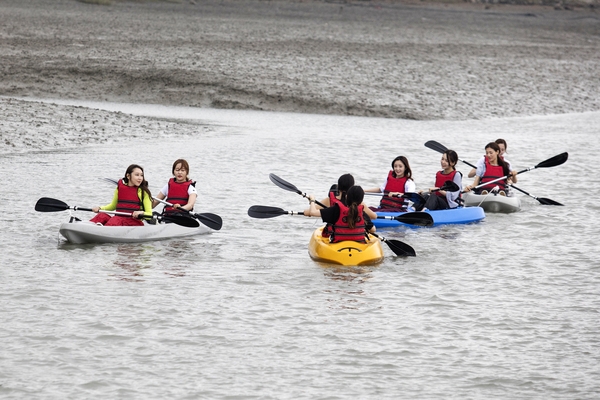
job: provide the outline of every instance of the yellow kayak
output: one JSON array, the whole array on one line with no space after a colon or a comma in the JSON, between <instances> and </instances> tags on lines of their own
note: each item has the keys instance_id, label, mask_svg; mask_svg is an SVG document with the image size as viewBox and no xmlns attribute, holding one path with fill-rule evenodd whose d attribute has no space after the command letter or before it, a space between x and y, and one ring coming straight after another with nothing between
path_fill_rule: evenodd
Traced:
<instances>
[{"instance_id":1,"label":"yellow kayak","mask_svg":"<svg viewBox=\"0 0 600 400\"><path fill-rule=\"evenodd\" d=\"M347 266L354 266L377 263L383 260L384 254L380 240L372 236L367 243L361 243L353 241L345 241L337 243L330 243L328 238L322 236L323 226L314 231L309 243L309 253L312 259L319 261Z\"/></svg>"}]
</instances>

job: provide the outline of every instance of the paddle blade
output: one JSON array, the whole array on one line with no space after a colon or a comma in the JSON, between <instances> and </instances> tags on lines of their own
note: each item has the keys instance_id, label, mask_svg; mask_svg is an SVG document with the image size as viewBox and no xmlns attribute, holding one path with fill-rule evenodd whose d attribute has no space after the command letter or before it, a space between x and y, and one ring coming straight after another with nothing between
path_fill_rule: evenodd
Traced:
<instances>
[{"instance_id":1,"label":"paddle blade","mask_svg":"<svg viewBox=\"0 0 600 400\"><path fill-rule=\"evenodd\" d=\"M248 215L253 218L271 218L286 214L288 212L280 208L267 206L253 205L248 210Z\"/></svg>"},{"instance_id":2,"label":"paddle blade","mask_svg":"<svg viewBox=\"0 0 600 400\"><path fill-rule=\"evenodd\" d=\"M454 182L449 180L450 181L446 181L439 190L454 192L459 191L460 189L458 185Z\"/></svg>"},{"instance_id":3,"label":"paddle blade","mask_svg":"<svg viewBox=\"0 0 600 400\"><path fill-rule=\"evenodd\" d=\"M101 179L112 184L117 185L118 185L118 180L117 180L110 178L99 178Z\"/></svg>"},{"instance_id":4,"label":"paddle blade","mask_svg":"<svg viewBox=\"0 0 600 400\"><path fill-rule=\"evenodd\" d=\"M398 240L389 239L385 239L381 238L395 254L399 256L412 256L412 257L416 256L416 252L412 247L405 243Z\"/></svg>"},{"instance_id":5,"label":"paddle blade","mask_svg":"<svg viewBox=\"0 0 600 400\"><path fill-rule=\"evenodd\" d=\"M164 215L160 218L166 222L171 222L181 226L193 228L195 228L199 227L199 222L193 218L188 217L184 215Z\"/></svg>"},{"instance_id":6,"label":"paddle blade","mask_svg":"<svg viewBox=\"0 0 600 400\"><path fill-rule=\"evenodd\" d=\"M402 214L393 218L396 220L403 223L412 225L428 227L434 225L434 221L432 216L428 213L424 212L410 212L408 213Z\"/></svg>"},{"instance_id":7,"label":"paddle blade","mask_svg":"<svg viewBox=\"0 0 600 400\"><path fill-rule=\"evenodd\" d=\"M440 153L444 153L447 149L445 146L440 143L436 141L430 140L425 143L425 146L431 149Z\"/></svg>"},{"instance_id":8,"label":"paddle blade","mask_svg":"<svg viewBox=\"0 0 600 400\"><path fill-rule=\"evenodd\" d=\"M564 152L549 159L541 162L534 167L537 168L544 168L557 166L562 164L566 162L568 158L568 153Z\"/></svg>"},{"instance_id":9,"label":"paddle blade","mask_svg":"<svg viewBox=\"0 0 600 400\"><path fill-rule=\"evenodd\" d=\"M560 206L564 206L564 205L551 199L545 198L535 198L543 205L551 205Z\"/></svg>"},{"instance_id":10,"label":"paddle blade","mask_svg":"<svg viewBox=\"0 0 600 400\"><path fill-rule=\"evenodd\" d=\"M35 210L41 212L54 212L68 210L69 206L65 203L59 200L51 198L43 197L38 200L35 206Z\"/></svg>"},{"instance_id":11,"label":"paddle blade","mask_svg":"<svg viewBox=\"0 0 600 400\"><path fill-rule=\"evenodd\" d=\"M222 218L218 215L211 213L198 213L192 215L199 220L203 224L214 230L220 230L222 227Z\"/></svg>"},{"instance_id":12,"label":"paddle blade","mask_svg":"<svg viewBox=\"0 0 600 400\"><path fill-rule=\"evenodd\" d=\"M281 188L288 191L294 192L299 194L303 194L302 193L297 187L290 183L282 179L276 175L270 172L269 176L270 180L276 185Z\"/></svg>"}]
</instances>

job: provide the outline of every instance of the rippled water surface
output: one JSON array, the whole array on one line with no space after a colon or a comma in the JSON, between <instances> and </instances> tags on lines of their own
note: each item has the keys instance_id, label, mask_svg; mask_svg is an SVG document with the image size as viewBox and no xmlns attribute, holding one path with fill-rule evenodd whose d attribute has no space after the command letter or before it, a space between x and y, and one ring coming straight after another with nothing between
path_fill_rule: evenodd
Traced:
<instances>
[{"instance_id":1,"label":"rippled water surface","mask_svg":"<svg viewBox=\"0 0 600 400\"><path fill-rule=\"evenodd\" d=\"M200 119L214 127L211 131L161 142L137 138L125 143L8 156L0 159L4 188L1 219L0 396L11 398L238 398L283 399L390 398L422 399L595 398L600 394L600 263L597 258L598 221L597 135L600 113L462 122L424 122L327 116L97 104L93 106L170 118ZM307 254L307 242L320 221L297 215L257 220L247 217L247 208L255 203L302 211L308 204L302 197L274 186L267 177L272 171L301 190L323 196L341 173L351 172L362 186L377 187L386 176L391 160L401 153L409 158L418 187L431 187L441 156L422 144L434 139L457 151L461 159L475 163L486 143L500 137L507 139L509 159L519 171L567 150L570 158L563 166L523 172L518 186L536 196L563 202L565 207L545 206L522 194L522 211L512 214L488 214L484 222L474 225L379 231L386 237L404 241L416 249L417 258L399 259L385 245L386 259L376 267L344 268L313 262ZM32 209L39 196L53 197L84 208L109 202L113 188L100 178L118 178L133 161L144 166L152 191L157 192L170 176L171 163L180 156L189 160L200 194L196 210L221 214L225 224L220 232L193 238L141 244L68 245L58 237L58 224L68 220L68 212L38 213ZM462 163L459 169L466 175L470 168ZM76 212L83 219L91 214Z\"/></svg>"}]
</instances>

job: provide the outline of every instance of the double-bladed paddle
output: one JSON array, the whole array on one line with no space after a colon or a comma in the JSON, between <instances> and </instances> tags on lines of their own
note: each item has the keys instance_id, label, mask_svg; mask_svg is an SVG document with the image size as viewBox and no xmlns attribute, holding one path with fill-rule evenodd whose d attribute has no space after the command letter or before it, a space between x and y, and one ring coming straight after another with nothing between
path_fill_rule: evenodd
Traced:
<instances>
[{"instance_id":1,"label":"double-bladed paddle","mask_svg":"<svg viewBox=\"0 0 600 400\"><path fill-rule=\"evenodd\" d=\"M205 225L214 230L220 230L222 227L222 218L218 215L211 213L193 213L190 211L182 208L178 208L177 211L184 212L193 217L197 219ZM153 197L153 199L167 206L172 207L173 204L159 198Z\"/></svg>"},{"instance_id":2,"label":"double-bladed paddle","mask_svg":"<svg viewBox=\"0 0 600 400\"><path fill-rule=\"evenodd\" d=\"M565 152L560 154L543 161L532 167L527 168L517 172L518 175L524 172L530 171L537 168L547 168L557 166L562 164L566 162L568 158L568 154L569 153ZM509 176L507 175L502 177L494 179L494 180L483 183L471 189L478 189L482 187L508 178Z\"/></svg>"},{"instance_id":3,"label":"double-bladed paddle","mask_svg":"<svg viewBox=\"0 0 600 400\"><path fill-rule=\"evenodd\" d=\"M551 167L560 165L567 161L568 157L568 153L565 152L549 159L541 163L534 167L518 172L519 173L525 172L536 168ZM544 198L540 198L536 197L521 189L512 184L510 184L511 187L539 201L543 205L554 205L562 206L564 205L551 199ZM427 142L426 141L425 146L440 153L444 153L447 149L445 146L438 142L431 140ZM459 158L460 161L476 169L476 166L466 161ZM508 177L506 176L497 180L505 179ZM486 185L491 183L496 181L486 182ZM481 185L476 188L482 187Z\"/></svg>"},{"instance_id":4,"label":"double-bladed paddle","mask_svg":"<svg viewBox=\"0 0 600 400\"><path fill-rule=\"evenodd\" d=\"M210 228L214 230L220 230L222 227L222 219L219 215L211 213L192 213L191 211L183 209L178 210L186 212L191 216L197 219L202 223ZM153 196L153 199L162 203L168 206L173 206L173 204L157 198ZM101 178L106 181L116 185L118 184L118 181L110 178Z\"/></svg>"},{"instance_id":5,"label":"double-bladed paddle","mask_svg":"<svg viewBox=\"0 0 600 400\"><path fill-rule=\"evenodd\" d=\"M397 240L393 240L387 239L376 234L367 232L367 234L370 234L378 238L383 242L385 242L388 246L396 255L403 256L416 256L416 253L412 247L407 244ZM282 179L276 175L271 173L269 176L271 181L276 185L285 190L295 192L303 197L308 198L307 194L300 191L297 187L290 183ZM315 203L324 208L327 207L315 199ZM248 212L250 213L250 209Z\"/></svg>"},{"instance_id":6,"label":"double-bladed paddle","mask_svg":"<svg viewBox=\"0 0 600 400\"><path fill-rule=\"evenodd\" d=\"M51 198L43 197L36 202L35 210L39 212L52 212L65 211L70 209L76 211L88 211L93 212L93 209L76 206L69 206L63 201ZM180 215L174 215L172 216L157 216L157 220L161 221L170 222L186 227L195 228L199 226L199 223L195 219ZM116 215L133 217L133 213L120 212L114 211L100 210L99 212ZM153 216L142 215L140 218L145 219L153 219Z\"/></svg>"},{"instance_id":7,"label":"double-bladed paddle","mask_svg":"<svg viewBox=\"0 0 600 400\"><path fill-rule=\"evenodd\" d=\"M304 215L304 211L287 211L277 207L254 205L248 209L248 215L253 218L258 218L260 219L277 217L283 215ZM391 250L398 256L416 256L414 249L410 246L398 240L390 240L373 233L367 233L368 235L372 235L383 242L387 243Z\"/></svg>"},{"instance_id":8,"label":"double-bladed paddle","mask_svg":"<svg viewBox=\"0 0 600 400\"><path fill-rule=\"evenodd\" d=\"M254 205L248 209L248 215L253 218L261 219L278 217L282 215L304 215L304 211L287 211L277 207ZM409 212L393 217L378 216L378 219L394 219L400 222L407 224L421 226L432 226L434 222L430 214L423 212Z\"/></svg>"}]
</instances>

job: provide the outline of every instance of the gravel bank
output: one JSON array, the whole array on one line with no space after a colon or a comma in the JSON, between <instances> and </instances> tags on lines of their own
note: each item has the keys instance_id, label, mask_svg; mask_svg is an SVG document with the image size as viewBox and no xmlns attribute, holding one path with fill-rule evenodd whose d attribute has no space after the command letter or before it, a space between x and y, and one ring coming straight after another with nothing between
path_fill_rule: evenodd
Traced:
<instances>
[{"instance_id":1,"label":"gravel bank","mask_svg":"<svg viewBox=\"0 0 600 400\"><path fill-rule=\"evenodd\" d=\"M456 120L594 111L600 109L600 17L591 7L559 12L552 7L509 6L476 4L390 3L361 2L351 3L233 0L190 2L118 2L106 7L69 0L3 0L0 5L3 22L0 34L0 95L12 97L62 98L212 107L387 117L391 118ZM31 106L0 99L2 115L25 115ZM13 117L10 128L25 131L29 121L17 128ZM2 145L7 147L6 126L2 130ZM45 105L39 113L44 114L49 106ZM63 123L56 120L55 130Z\"/></svg>"}]
</instances>

